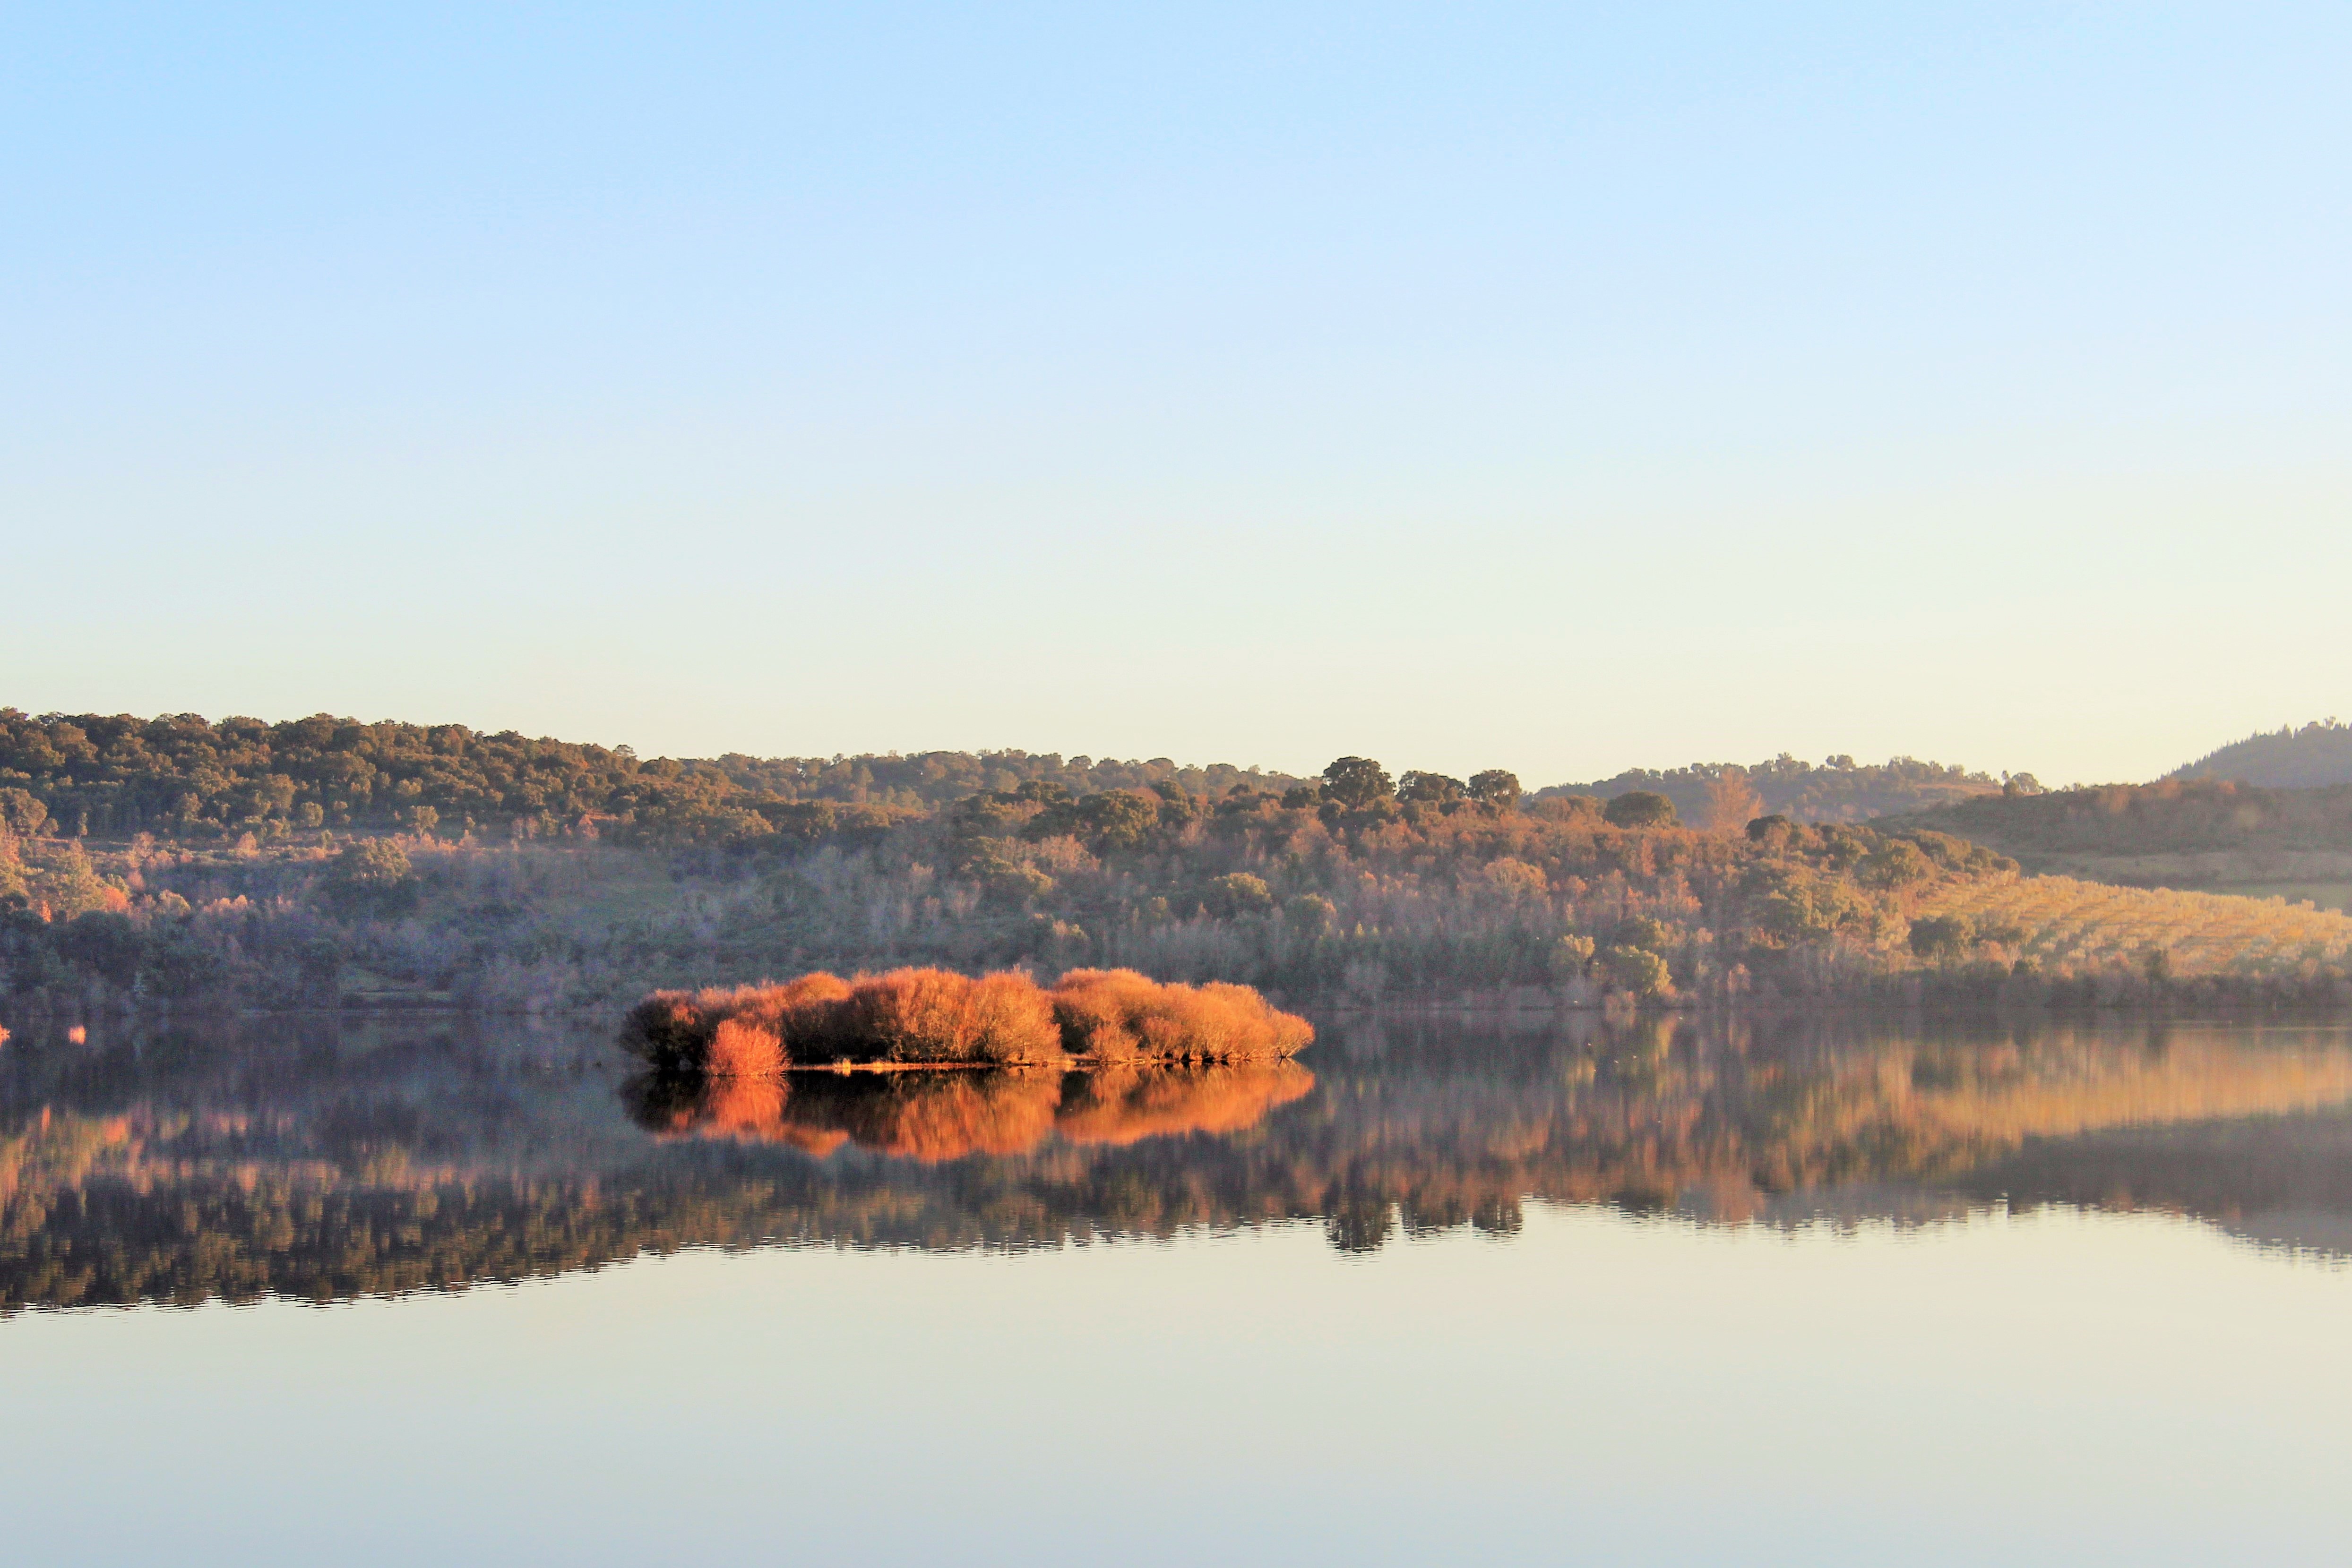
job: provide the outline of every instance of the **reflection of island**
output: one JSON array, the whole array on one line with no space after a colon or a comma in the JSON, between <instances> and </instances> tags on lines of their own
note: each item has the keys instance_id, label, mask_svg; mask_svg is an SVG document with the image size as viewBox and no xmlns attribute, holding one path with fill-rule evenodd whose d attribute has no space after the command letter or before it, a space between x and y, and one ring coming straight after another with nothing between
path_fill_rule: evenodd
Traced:
<instances>
[{"instance_id":1,"label":"reflection of island","mask_svg":"<svg viewBox=\"0 0 2352 1568\"><path fill-rule=\"evenodd\" d=\"M479 1023L320 1019L195 1027L75 1045L24 1027L0 1057L0 1308L110 1301L352 1296L558 1273L689 1246L1033 1247L1281 1221L1313 1220L1344 1249L1460 1225L1508 1233L1525 1199L1602 1204L1715 1222L1918 1218L2049 1201L2188 1213L2270 1243L2352 1251L2352 1036L2341 1031L1786 1022L1769 1029L1647 1025L1517 1037L1432 1023L1406 1030L1328 1027L1313 1075L1292 1065L1106 1072L800 1074L684 1095L616 1088L593 1035L481 1036Z\"/></svg>"},{"instance_id":2,"label":"reflection of island","mask_svg":"<svg viewBox=\"0 0 2352 1568\"><path fill-rule=\"evenodd\" d=\"M1108 1069L1087 1072L1016 1071L890 1074L809 1074L752 1079L640 1077L625 1087L625 1099L638 1124L665 1136L699 1136L786 1144L821 1158L847 1145L932 1164L980 1155L1012 1155L1034 1151L1053 1135L1077 1145L1132 1144L1143 1138L1192 1133L1233 1134L1255 1124L1272 1110L1304 1097L1314 1084L1312 1073L1290 1061L1219 1066Z\"/></svg>"}]
</instances>

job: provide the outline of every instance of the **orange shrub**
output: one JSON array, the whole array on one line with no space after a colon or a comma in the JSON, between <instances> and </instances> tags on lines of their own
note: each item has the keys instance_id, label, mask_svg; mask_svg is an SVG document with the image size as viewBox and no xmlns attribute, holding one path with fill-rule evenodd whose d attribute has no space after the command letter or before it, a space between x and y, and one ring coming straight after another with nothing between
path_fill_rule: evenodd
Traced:
<instances>
[{"instance_id":1,"label":"orange shrub","mask_svg":"<svg viewBox=\"0 0 2352 1568\"><path fill-rule=\"evenodd\" d=\"M866 1060L919 1062L1043 1062L1058 1061L1063 1056L1060 1034L1044 996L1025 976L1008 972L974 979L950 971L908 968L853 980L846 1007L846 1030L856 1056Z\"/></svg>"},{"instance_id":2,"label":"orange shrub","mask_svg":"<svg viewBox=\"0 0 2352 1568\"><path fill-rule=\"evenodd\" d=\"M1131 970L1080 970L1067 971L1053 992L1052 1004L1066 1049L1107 1063L1130 1061L1138 1056L1141 1042L1132 1020L1148 1009L1150 995L1156 988L1148 978Z\"/></svg>"},{"instance_id":3,"label":"orange shrub","mask_svg":"<svg viewBox=\"0 0 2352 1568\"><path fill-rule=\"evenodd\" d=\"M621 1043L664 1071L754 1077L825 1061L919 1063L1058 1064L1072 1051L1103 1062L1276 1060L1291 1056L1314 1038L1306 1020L1273 1009L1255 990L1244 986L1160 984L1131 970L1073 970L1049 993L1018 971L972 977L940 969L905 968L846 980L817 973L781 985L653 993L631 1011Z\"/></svg>"},{"instance_id":4,"label":"orange shrub","mask_svg":"<svg viewBox=\"0 0 2352 1568\"><path fill-rule=\"evenodd\" d=\"M935 969L903 968L876 976L855 978L847 1006L849 1036L864 1048L858 1054L876 1060L900 1061L934 1061L969 1059L973 1030L971 1004L972 982L967 976Z\"/></svg>"},{"instance_id":5,"label":"orange shrub","mask_svg":"<svg viewBox=\"0 0 2352 1568\"><path fill-rule=\"evenodd\" d=\"M1222 1061L1288 1058L1312 1040L1313 1030L1303 1019L1277 1010L1252 988L1218 983L1198 987L1153 981L1132 970L1070 970L1053 990L1053 1003L1068 1048L1107 1063L1149 1060Z\"/></svg>"},{"instance_id":6,"label":"orange shrub","mask_svg":"<svg viewBox=\"0 0 2352 1568\"><path fill-rule=\"evenodd\" d=\"M974 1027L971 1053L980 1060L994 1062L1052 1062L1064 1056L1063 1038L1050 998L1024 976L1014 971L986 975L973 984L971 1000Z\"/></svg>"},{"instance_id":7,"label":"orange shrub","mask_svg":"<svg viewBox=\"0 0 2352 1568\"><path fill-rule=\"evenodd\" d=\"M751 1079L776 1076L786 1063L782 1043L776 1030L743 1018L723 1018L716 1024L703 1063L703 1071L714 1077Z\"/></svg>"}]
</instances>

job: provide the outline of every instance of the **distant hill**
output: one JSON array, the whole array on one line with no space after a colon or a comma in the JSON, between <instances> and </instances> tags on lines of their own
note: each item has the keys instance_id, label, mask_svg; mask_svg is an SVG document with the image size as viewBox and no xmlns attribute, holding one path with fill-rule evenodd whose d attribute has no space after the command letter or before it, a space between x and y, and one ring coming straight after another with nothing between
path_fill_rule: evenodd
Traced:
<instances>
[{"instance_id":1,"label":"distant hill","mask_svg":"<svg viewBox=\"0 0 2352 1568\"><path fill-rule=\"evenodd\" d=\"M1213 797L1241 788L1282 791L1301 779L1227 764L1181 766L1167 758L1122 761L1012 750L765 758L732 754L711 759L639 759L629 748L476 732L457 724L363 723L326 715L273 724L244 717L32 715L0 706L0 828L126 840L143 831L160 838L234 840L250 831L263 843L302 831L333 828L474 831L502 835L518 821L547 833L587 817L640 824L658 837L698 839L754 825L760 811L822 802L884 810L929 811L974 793L1052 784L1073 795L1166 785Z\"/></svg>"},{"instance_id":2,"label":"distant hill","mask_svg":"<svg viewBox=\"0 0 2352 1568\"><path fill-rule=\"evenodd\" d=\"M1566 784L1538 790L1538 798L1586 794L1605 799L1638 789L1668 796L1685 821L1702 822L1707 819L1710 791L1727 773L1742 773L1761 801L1761 813L1779 813L1806 822L1854 822L1882 816L1916 811L2002 790L2002 781L1983 772L1901 757L1878 765L1859 765L1849 756L1834 756L1817 766L1785 754L1743 768L1731 764L1695 764L1673 770L1631 769L1609 779L1583 784ZM2028 774L2020 780L2030 790L2040 788Z\"/></svg>"},{"instance_id":3,"label":"distant hill","mask_svg":"<svg viewBox=\"0 0 2352 1568\"><path fill-rule=\"evenodd\" d=\"M2273 789L2311 789L2352 782L2352 727L2331 719L2256 735L2221 748L2165 776L2168 779L2230 779Z\"/></svg>"},{"instance_id":4,"label":"distant hill","mask_svg":"<svg viewBox=\"0 0 2352 1568\"><path fill-rule=\"evenodd\" d=\"M1887 831L1927 830L1960 836L2016 858L2025 870L2130 886L2197 889L2314 901L2340 909L2352 901L2352 784L2302 789L2272 789L2228 779L2196 779L1972 799L1872 824Z\"/></svg>"}]
</instances>

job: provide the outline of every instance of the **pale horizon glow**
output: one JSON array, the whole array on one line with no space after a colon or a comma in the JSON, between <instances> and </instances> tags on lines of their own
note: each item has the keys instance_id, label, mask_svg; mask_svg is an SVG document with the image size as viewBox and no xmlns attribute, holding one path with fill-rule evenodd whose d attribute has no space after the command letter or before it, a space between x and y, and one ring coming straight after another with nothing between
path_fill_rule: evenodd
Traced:
<instances>
[{"instance_id":1,"label":"pale horizon glow","mask_svg":"<svg viewBox=\"0 0 2352 1568\"><path fill-rule=\"evenodd\" d=\"M1312 770L1347 752L1459 774L1499 765L1538 785L1703 761L1908 756L2064 782L2151 779L2251 732L2352 711L2340 603L2352 569L2352 16L2326 6L1882 8L1197 7L1160 15L1081 8L467 12L57 8L11 16L0 72L0 530L8 586L0 706L456 722L683 756L1002 748Z\"/></svg>"}]
</instances>

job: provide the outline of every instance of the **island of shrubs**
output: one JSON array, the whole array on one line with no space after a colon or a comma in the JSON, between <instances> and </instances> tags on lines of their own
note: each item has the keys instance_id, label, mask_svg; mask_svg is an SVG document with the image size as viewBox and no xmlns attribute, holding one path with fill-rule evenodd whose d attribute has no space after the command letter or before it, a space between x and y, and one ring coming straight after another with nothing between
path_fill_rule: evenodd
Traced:
<instances>
[{"instance_id":1,"label":"island of shrubs","mask_svg":"<svg viewBox=\"0 0 2352 1568\"><path fill-rule=\"evenodd\" d=\"M1073 969L1048 989L1018 970L972 977L937 968L903 968L846 979L819 972L782 984L653 993L633 1009L623 1030L622 1044L662 1072L745 1078L768 1076L796 1067L868 1065L1002 1066L1276 1061L1289 1058L1311 1041L1314 1030L1302 1018L1276 1009L1254 988L1241 985L1160 983L1132 970Z\"/></svg>"}]
</instances>

